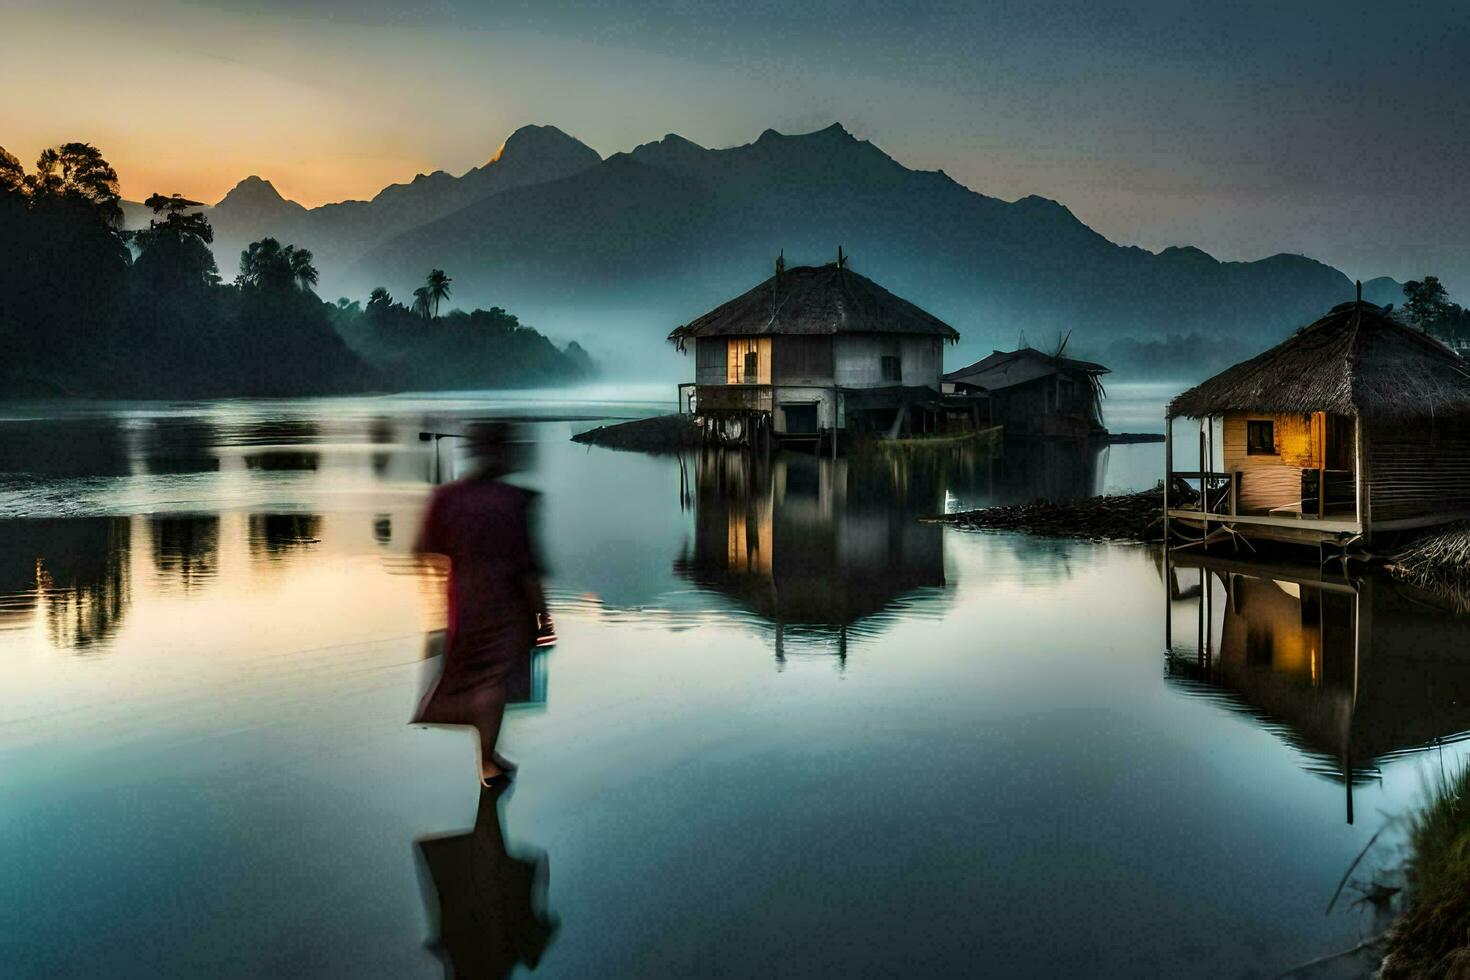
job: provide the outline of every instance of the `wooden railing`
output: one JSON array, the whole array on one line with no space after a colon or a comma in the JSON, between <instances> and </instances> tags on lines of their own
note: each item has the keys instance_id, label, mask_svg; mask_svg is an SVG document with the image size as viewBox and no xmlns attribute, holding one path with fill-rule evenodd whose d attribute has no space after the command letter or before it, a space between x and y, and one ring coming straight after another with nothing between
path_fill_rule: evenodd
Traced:
<instances>
[{"instance_id":1,"label":"wooden railing","mask_svg":"<svg viewBox=\"0 0 1470 980\"><path fill-rule=\"evenodd\" d=\"M1235 474L1215 471L1173 471L1168 476L1167 502L1170 510L1194 510L1206 513L1236 515L1238 505L1238 482Z\"/></svg>"},{"instance_id":2,"label":"wooden railing","mask_svg":"<svg viewBox=\"0 0 1470 980\"><path fill-rule=\"evenodd\" d=\"M773 388L769 385L701 385L693 387L693 414L705 414L727 412L772 412L774 408ZM681 396L681 405L684 400Z\"/></svg>"}]
</instances>

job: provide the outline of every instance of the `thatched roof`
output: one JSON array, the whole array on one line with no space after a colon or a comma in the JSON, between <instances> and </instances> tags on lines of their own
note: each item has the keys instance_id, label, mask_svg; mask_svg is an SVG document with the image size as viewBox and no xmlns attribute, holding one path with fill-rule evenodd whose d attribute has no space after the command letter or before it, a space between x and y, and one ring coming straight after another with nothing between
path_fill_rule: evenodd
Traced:
<instances>
[{"instance_id":1,"label":"thatched roof","mask_svg":"<svg viewBox=\"0 0 1470 980\"><path fill-rule=\"evenodd\" d=\"M1041 351L1027 347L1008 352L996 351L981 360L942 376L942 380L976 386L989 390L1002 390L1040 378L1062 373L1078 373L1096 376L1109 373L1109 369L1097 363L1047 354Z\"/></svg>"},{"instance_id":2,"label":"thatched roof","mask_svg":"<svg viewBox=\"0 0 1470 980\"><path fill-rule=\"evenodd\" d=\"M1232 367L1174 398L1168 406L1168 416L1207 417L1229 411L1282 412L1328 412L1351 416L1408 418L1470 413L1470 364L1437 340L1392 318L1385 309L1362 301L1339 304L1330 313L1277 346Z\"/></svg>"},{"instance_id":3,"label":"thatched roof","mask_svg":"<svg viewBox=\"0 0 1470 980\"><path fill-rule=\"evenodd\" d=\"M671 332L668 339L682 348L687 338L774 335L829 335L855 333L919 334L937 336L953 342L959 339L957 331L937 318L850 269L833 264L785 269L747 292Z\"/></svg>"}]
</instances>

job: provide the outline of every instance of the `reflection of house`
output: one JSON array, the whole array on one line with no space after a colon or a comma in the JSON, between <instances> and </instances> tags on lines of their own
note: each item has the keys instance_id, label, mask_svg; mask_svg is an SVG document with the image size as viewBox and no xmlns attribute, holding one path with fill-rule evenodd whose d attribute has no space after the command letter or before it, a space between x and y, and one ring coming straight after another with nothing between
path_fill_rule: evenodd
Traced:
<instances>
[{"instance_id":1,"label":"reflection of house","mask_svg":"<svg viewBox=\"0 0 1470 980\"><path fill-rule=\"evenodd\" d=\"M1350 783L1369 777L1374 764L1470 730L1470 663L1461 655L1470 641L1470 621L1439 610L1400 584L1372 577L1358 579L1324 576L1316 568L1254 563L1195 555L1172 558L1166 572L1170 598L1166 628L1172 677L1203 692L1225 695L1279 731L1311 757L1313 769Z\"/></svg>"},{"instance_id":2,"label":"reflection of house","mask_svg":"<svg viewBox=\"0 0 1470 980\"><path fill-rule=\"evenodd\" d=\"M784 453L768 458L735 452L710 450L699 456L695 474L695 531L693 549L678 562L679 571L701 586L723 593L777 626L839 627L842 631L857 620L878 615L905 593L944 586L942 527L918 522L917 515L936 513L942 506L942 486L913 481L896 486L881 459L832 460Z\"/></svg>"},{"instance_id":3,"label":"reflection of house","mask_svg":"<svg viewBox=\"0 0 1470 980\"><path fill-rule=\"evenodd\" d=\"M941 419L939 395L944 343L958 340L955 329L846 267L841 257L836 264L785 269L778 260L776 274L753 289L673 331L668 338L682 350L693 348L696 376L694 384L681 386L681 409L705 419L733 438L755 429L794 439L864 427L884 430L938 427Z\"/></svg>"},{"instance_id":4,"label":"reflection of house","mask_svg":"<svg viewBox=\"0 0 1470 980\"><path fill-rule=\"evenodd\" d=\"M943 376L946 390L961 394L983 395L988 400L990 422L1004 426L1006 439L1056 437L1081 438L1104 433L1101 410L1103 391L1099 378L1110 370L1099 364L1044 353L1028 347L1008 352L996 351L981 360Z\"/></svg>"},{"instance_id":5,"label":"reflection of house","mask_svg":"<svg viewBox=\"0 0 1470 980\"><path fill-rule=\"evenodd\" d=\"M1470 372L1460 357L1429 336L1397 322L1383 309L1361 301L1342 304L1283 343L1208 380L1173 399L1168 410L1170 434L1176 417L1200 419L1200 446L1197 469L1176 472L1170 438L1166 506L1176 531L1229 533L1305 542L1368 540L1372 533L1439 524L1470 515Z\"/></svg>"}]
</instances>

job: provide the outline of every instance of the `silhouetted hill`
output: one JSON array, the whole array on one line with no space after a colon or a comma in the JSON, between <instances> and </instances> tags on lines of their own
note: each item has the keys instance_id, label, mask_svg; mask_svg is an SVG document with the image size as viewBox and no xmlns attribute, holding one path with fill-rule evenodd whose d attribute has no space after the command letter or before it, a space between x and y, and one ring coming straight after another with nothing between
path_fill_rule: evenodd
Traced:
<instances>
[{"instance_id":1,"label":"silhouetted hill","mask_svg":"<svg viewBox=\"0 0 1470 980\"><path fill-rule=\"evenodd\" d=\"M1392 305L1400 308L1404 302L1403 283L1389 277L1385 276L1368 280L1363 283L1363 298L1368 301L1380 306Z\"/></svg>"},{"instance_id":2,"label":"silhouetted hill","mask_svg":"<svg viewBox=\"0 0 1470 980\"><path fill-rule=\"evenodd\" d=\"M913 171L837 125L793 137L767 130L753 144L711 151L673 134L560 180L504 191L385 240L338 279L327 271L333 289L357 295L378 284L402 289L431 267L446 268L456 277L456 296L511 307L542 328L592 338L600 356L631 347L639 362L673 328L766 277L779 248L793 264L828 260L842 244L855 268L956 326L965 334L957 358L1013 342L1023 329L1035 343L1075 328L1077 340L1097 348L1119 338L1198 334L1249 342L1279 337L1353 294L1343 273L1303 256L1279 255L1253 262L1220 262L1197 248L1171 248L1159 253L1115 244L1092 230L1059 203L1034 196L1007 203L972 191L940 172Z\"/></svg>"},{"instance_id":3,"label":"silhouetted hill","mask_svg":"<svg viewBox=\"0 0 1470 980\"><path fill-rule=\"evenodd\" d=\"M558 179L599 164L601 157L591 148L551 126L525 126L515 131L488 162L457 177L442 171L417 175L412 181L387 186L369 201L345 201L309 209L282 197L270 182L254 175L243 180L207 212L215 232L214 253L224 278L231 278L237 270L239 252L251 242L267 236L294 243L311 250L328 286L352 263L377 244L404 231L452 213L497 193L544 181ZM146 209L124 207L129 227L136 221L147 224Z\"/></svg>"}]
</instances>

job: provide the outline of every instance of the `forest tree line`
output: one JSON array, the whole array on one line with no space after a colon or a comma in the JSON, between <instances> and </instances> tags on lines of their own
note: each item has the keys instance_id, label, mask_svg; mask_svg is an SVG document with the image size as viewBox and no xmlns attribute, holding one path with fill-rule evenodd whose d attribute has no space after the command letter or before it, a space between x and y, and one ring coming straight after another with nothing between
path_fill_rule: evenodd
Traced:
<instances>
[{"instance_id":1,"label":"forest tree line","mask_svg":"<svg viewBox=\"0 0 1470 980\"><path fill-rule=\"evenodd\" d=\"M210 248L213 232L197 201L155 194L145 202L154 213L147 229L124 230L117 173L93 145L71 142L43 151L31 173L0 147L0 397L62 396L160 398L303 395L445 387L476 388L574 382L591 373L591 362L576 344L564 351L502 309L450 314L424 317L392 301L327 304L314 293L318 277L310 251L266 237L241 253L238 275L224 282ZM440 299L447 297L448 276L435 269L442 281Z\"/></svg>"}]
</instances>

